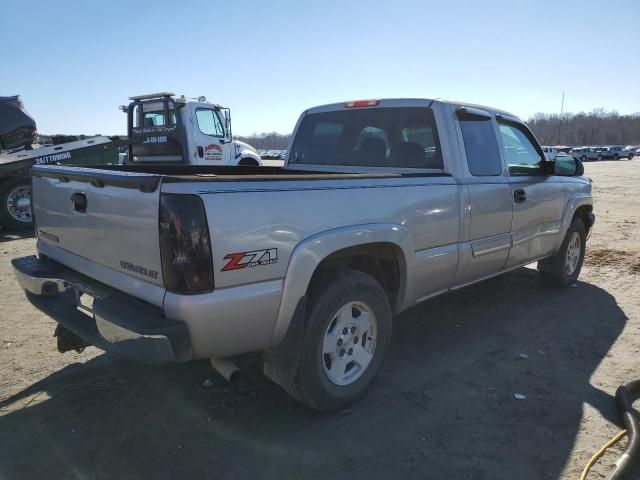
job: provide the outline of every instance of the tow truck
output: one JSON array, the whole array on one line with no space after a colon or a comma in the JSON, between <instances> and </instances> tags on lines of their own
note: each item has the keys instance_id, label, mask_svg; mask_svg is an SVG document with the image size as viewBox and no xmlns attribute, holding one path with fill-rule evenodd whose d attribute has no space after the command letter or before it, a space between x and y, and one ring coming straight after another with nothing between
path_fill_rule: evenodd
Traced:
<instances>
[{"instance_id":1,"label":"tow truck","mask_svg":"<svg viewBox=\"0 0 640 480\"><path fill-rule=\"evenodd\" d=\"M182 166L189 165L212 166L242 166L246 167L283 166L283 160L263 160L256 150L248 144L232 139L230 109L207 101L205 97L190 98L166 92L129 97L130 103L119 108L127 114L127 129L128 137L124 140L115 140L102 136L64 144L0 155L0 226L12 229L30 228L32 224L31 203L31 168L35 165L57 164L94 167L108 164Z\"/></svg>"}]
</instances>

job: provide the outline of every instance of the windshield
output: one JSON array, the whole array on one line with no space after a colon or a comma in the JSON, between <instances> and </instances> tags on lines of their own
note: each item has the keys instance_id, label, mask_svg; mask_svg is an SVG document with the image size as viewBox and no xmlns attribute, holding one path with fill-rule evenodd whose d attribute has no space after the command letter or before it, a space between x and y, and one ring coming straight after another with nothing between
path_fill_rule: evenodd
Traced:
<instances>
[{"instance_id":1,"label":"windshield","mask_svg":"<svg viewBox=\"0 0 640 480\"><path fill-rule=\"evenodd\" d=\"M424 107L408 107L404 108L369 108L342 110L304 115L294 139L289 160L291 164L324 165L370 167L417 168L443 169L440 147L432 111Z\"/></svg>"}]
</instances>

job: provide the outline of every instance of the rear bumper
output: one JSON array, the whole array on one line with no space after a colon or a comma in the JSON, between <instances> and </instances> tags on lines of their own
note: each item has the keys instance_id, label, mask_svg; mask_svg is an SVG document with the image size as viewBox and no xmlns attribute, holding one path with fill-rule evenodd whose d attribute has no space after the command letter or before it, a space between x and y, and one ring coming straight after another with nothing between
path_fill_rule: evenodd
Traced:
<instances>
[{"instance_id":1,"label":"rear bumper","mask_svg":"<svg viewBox=\"0 0 640 480\"><path fill-rule=\"evenodd\" d=\"M50 259L28 256L12 260L15 276L31 303L65 327L89 343L106 351L112 351L142 363L160 364L185 361L192 358L192 349L187 325L183 322L166 318L162 309L141 301L77 273ZM78 309L80 294L87 294L95 298L90 316Z\"/></svg>"}]
</instances>

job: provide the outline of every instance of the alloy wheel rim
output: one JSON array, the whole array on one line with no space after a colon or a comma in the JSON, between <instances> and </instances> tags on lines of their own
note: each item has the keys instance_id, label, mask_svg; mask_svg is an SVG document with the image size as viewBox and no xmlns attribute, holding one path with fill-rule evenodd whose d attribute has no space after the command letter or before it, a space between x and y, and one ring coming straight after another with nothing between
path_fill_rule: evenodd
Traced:
<instances>
[{"instance_id":1,"label":"alloy wheel rim","mask_svg":"<svg viewBox=\"0 0 640 480\"><path fill-rule=\"evenodd\" d=\"M576 270L580 259L581 251L581 241L580 236L577 232L573 232L568 244L565 265L565 271L568 276L572 275Z\"/></svg>"},{"instance_id":2,"label":"alloy wheel rim","mask_svg":"<svg viewBox=\"0 0 640 480\"><path fill-rule=\"evenodd\" d=\"M19 186L12 190L7 197L6 204L6 208L12 218L20 222L27 223L32 222L31 201L31 190L30 186Z\"/></svg>"},{"instance_id":3,"label":"alloy wheel rim","mask_svg":"<svg viewBox=\"0 0 640 480\"><path fill-rule=\"evenodd\" d=\"M377 329L377 321L372 309L366 304L362 302L349 302L338 309L334 315L325 332L322 345L321 359L325 374L332 383L342 386L349 385L358 380L367 369L374 355L376 345Z\"/></svg>"}]
</instances>

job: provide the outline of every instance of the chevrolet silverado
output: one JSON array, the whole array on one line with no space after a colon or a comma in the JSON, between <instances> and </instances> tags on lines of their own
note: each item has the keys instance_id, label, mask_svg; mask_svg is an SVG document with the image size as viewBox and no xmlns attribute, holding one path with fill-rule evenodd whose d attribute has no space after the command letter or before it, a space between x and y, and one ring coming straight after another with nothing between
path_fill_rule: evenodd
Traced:
<instances>
[{"instance_id":1,"label":"chevrolet silverado","mask_svg":"<svg viewBox=\"0 0 640 480\"><path fill-rule=\"evenodd\" d=\"M16 276L31 302L58 321L56 333L60 352L92 345L144 362L163 363L202 358L216 360L247 352L262 351L265 374L302 403L327 412L344 408L362 396L380 368L391 337L393 319L405 309L431 298L537 261L542 280L561 286L573 285L580 273L587 239L594 221L591 186L578 159L563 154L549 161L528 127L513 114L487 107L429 99L358 100L312 108L302 113L292 135L284 168L125 165L93 169L58 166L36 166L33 170L33 204L37 238L37 255L12 260Z\"/></svg>"}]
</instances>

